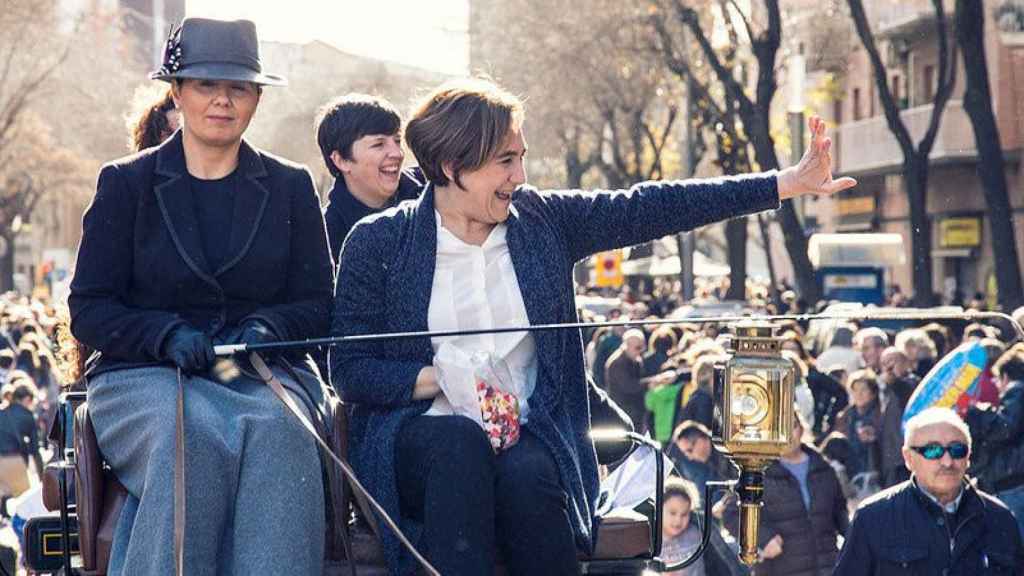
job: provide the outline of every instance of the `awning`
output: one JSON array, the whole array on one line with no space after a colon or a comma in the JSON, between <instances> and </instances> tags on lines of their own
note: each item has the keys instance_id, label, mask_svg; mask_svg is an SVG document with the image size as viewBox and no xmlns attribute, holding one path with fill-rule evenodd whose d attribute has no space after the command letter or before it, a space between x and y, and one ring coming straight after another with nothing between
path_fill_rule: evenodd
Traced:
<instances>
[{"instance_id":1,"label":"awning","mask_svg":"<svg viewBox=\"0 0 1024 576\"><path fill-rule=\"evenodd\" d=\"M973 258L975 255L975 250L971 248L944 248L940 249L935 249L931 251L932 258Z\"/></svg>"},{"instance_id":2,"label":"awning","mask_svg":"<svg viewBox=\"0 0 1024 576\"><path fill-rule=\"evenodd\" d=\"M675 276L681 274L680 258L676 255L661 258L655 256L621 262L624 276ZM714 261L703 253L694 251L694 275L704 277L728 276L730 272L730 266Z\"/></svg>"},{"instance_id":3,"label":"awning","mask_svg":"<svg viewBox=\"0 0 1024 576\"><path fill-rule=\"evenodd\" d=\"M867 234L815 234L810 237L808 248L808 255L811 262L816 268L836 266L868 266L872 267L885 266L896 266L904 264L905 260L902 235L897 233L871 233Z\"/></svg>"}]
</instances>

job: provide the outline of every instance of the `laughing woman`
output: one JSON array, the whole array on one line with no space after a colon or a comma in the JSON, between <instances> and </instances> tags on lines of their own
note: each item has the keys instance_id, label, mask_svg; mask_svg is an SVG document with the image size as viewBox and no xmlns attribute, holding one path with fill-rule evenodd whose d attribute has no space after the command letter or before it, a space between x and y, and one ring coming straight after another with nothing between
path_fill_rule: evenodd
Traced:
<instances>
[{"instance_id":1,"label":"laughing woman","mask_svg":"<svg viewBox=\"0 0 1024 576\"><path fill-rule=\"evenodd\" d=\"M98 352L87 368L89 410L101 452L130 495L122 511L114 537L108 574L173 574L175 570L175 409L180 375L184 372L185 502L184 574L321 574L323 557L324 505L319 459L313 442L263 382L242 376L224 382L211 374L214 343L253 343L320 336L327 331L332 274L325 230L311 176L306 169L252 148L242 138L260 100L263 85L283 84L282 78L262 73L253 23L187 19L168 47L163 68L150 77L170 82L173 98L182 115L183 127L162 145L103 167L95 196L83 220L83 235L69 301L72 334ZM323 398L315 372L299 365L291 377L275 365L275 372L309 411Z\"/></svg>"},{"instance_id":2,"label":"laughing woman","mask_svg":"<svg viewBox=\"0 0 1024 576\"><path fill-rule=\"evenodd\" d=\"M828 144L821 120L811 120L812 145L798 166L779 172L704 181L647 182L623 191L540 191L526 185L523 112L520 100L485 80L461 80L438 88L422 102L407 125L406 141L430 183L420 198L356 223L341 252L332 330L335 335L422 330L470 329L577 321L572 278L573 263L597 252L632 245L731 217L777 208L780 200L806 194L827 194L853 185L852 179L832 180ZM445 575L484 575L493 573L497 548L513 575L578 574L577 550L590 550L596 523L593 514L598 484L580 332L564 331L402 341L381 345L346 346L332 351L332 371L345 399L355 404L351 431L353 465L388 512L397 516L435 566ZM507 365L513 389L524 391L518 398L520 431L494 443L474 420L455 414L434 362L443 343L469 355L484 352ZM414 570L393 539L386 536L385 547L393 571L405 574Z\"/></svg>"}]
</instances>

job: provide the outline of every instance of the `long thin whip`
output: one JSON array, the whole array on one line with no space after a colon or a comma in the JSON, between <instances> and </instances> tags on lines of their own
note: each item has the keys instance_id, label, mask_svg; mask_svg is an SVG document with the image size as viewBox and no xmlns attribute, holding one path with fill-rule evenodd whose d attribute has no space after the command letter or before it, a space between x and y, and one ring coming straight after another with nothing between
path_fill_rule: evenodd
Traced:
<instances>
[{"instance_id":1,"label":"long thin whip","mask_svg":"<svg viewBox=\"0 0 1024 576\"><path fill-rule=\"evenodd\" d=\"M336 346L344 344L423 338L449 338L487 334L499 334L523 332L540 332L571 329L587 329L607 327L624 327L719 323L796 321L805 322L816 320L842 321L847 320L964 320L974 321L997 319L1008 321L1015 331L1018 340L1024 340L1024 327L1007 314L998 312L965 311L961 309L944 308L940 311L932 311L925 309L909 309L890 312L874 310L813 314L759 315L728 315L694 318L649 319L595 322L560 323L463 330L413 331L354 335L254 344L231 344L214 346L214 352L219 356L228 356L243 352L279 352L289 350Z\"/></svg>"}]
</instances>

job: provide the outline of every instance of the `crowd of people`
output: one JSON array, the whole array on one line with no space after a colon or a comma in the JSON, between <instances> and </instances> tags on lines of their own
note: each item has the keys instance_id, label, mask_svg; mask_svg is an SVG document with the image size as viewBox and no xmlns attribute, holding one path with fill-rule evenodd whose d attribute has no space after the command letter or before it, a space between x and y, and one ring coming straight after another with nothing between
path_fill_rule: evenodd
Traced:
<instances>
[{"instance_id":1,"label":"crowd of people","mask_svg":"<svg viewBox=\"0 0 1024 576\"><path fill-rule=\"evenodd\" d=\"M818 325L788 321L777 326L784 357L792 362L796 375L794 441L782 458L768 469L757 574L830 574L836 563L839 547L857 505L881 491L901 485L912 476L905 455L904 412L913 393L934 365L961 343L977 341L985 350L988 361L981 372L975 393L957 403L956 411L973 433L970 474L979 488L997 497L1012 511L1024 536L1024 372L1024 344L1010 344L1017 339L1009 324L991 325L963 322L905 322L893 329L891 322L876 326L867 321L816 321ZM708 481L735 478L735 469L712 445L714 364L726 360L726 344L714 325L682 322L668 325L617 326L590 330L586 356L593 379L628 413L637 429L662 442L680 477L693 484L701 496ZM675 292L658 284L648 293L633 289L606 295L619 304L600 315L580 310L590 320L656 320L672 314ZM736 532L735 506L723 500L715 511L727 531ZM791 298L772 312L801 312L804 305ZM713 303L723 285L705 287L700 297ZM767 291L754 284L752 302ZM1018 321L1024 318L1024 308L1014 315Z\"/></svg>"},{"instance_id":2,"label":"crowd of people","mask_svg":"<svg viewBox=\"0 0 1024 576\"><path fill-rule=\"evenodd\" d=\"M406 120L384 99L354 93L326 103L316 121L316 138L335 184L323 209L307 169L250 146L243 137L265 88L285 81L262 70L254 24L190 18L172 36L155 79L168 83L132 128L132 155L104 166L87 213L69 300L68 381L87 385L90 414L104 460L129 492L114 533L108 573L321 573L324 558L325 498L321 464L312 441L244 361L230 376L214 370L214 344L249 344L390 332L472 330L577 321L571 277L573 263L597 252L639 243L730 217L776 208L783 199L835 193L856 183L831 176L830 143L821 120L810 119L811 147L796 166L777 172L703 181L642 183L625 192L540 191L526 185L522 101L486 79L463 79L434 89ZM726 353L714 324L678 324L647 331L641 328L546 332L412 339L272 357L272 371L308 416L320 413L336 392L350 405L350 458L370 492L443 574L489 574L500 553L510 574L572 574L580 571L579 554L594 547L599 465L612 462L587 434L608 399L622 409L606 411L662 441L679 474L666 491L665 555L682 557L699 541L695 511L712 505L725 530L735 533L733 501L701 502L706 484L734 474L711 440L714 366ZM1024 351L990 326L972 325L956 332L937 324L886 332L878 327L839 324L817 333L796 322L783 325L784 353L798 375L794 432L785 454L769 469L758 574L824 574L843 561L838 546L855 504L931 465L975 449L978 481L1022 517L1024 478L1019 472ZM0 307L0 368L5 371L0 420L0 489L18 495L29 461L41 470L39 422L47 422L57 391L55 313L45 305L11 296ZM977 338L990 350L985 402L961 408L977 441L919 446L921 462L912 460L900 423L908 399L928 369L958 342ZM683 303L677 289L662 284L649 295L628 292L610 318L663 317ZM755 287L746 300L766 310L806 311L796 294ZM392 573L414 573L418 567L391 532L383 532L383 554ZM718 554L687 574L741 571ZM178 413L188 434L186 458L175 460ZM469 378L475 419L467 417L457 383ZM187 477L188 509L177 509L175 478ZM993 563L1019 552L1019 538L992 552ZM906 431L927 437L941 419ZM402 170L406 147L419 167ZM187 527L187 548L174 548Z\"/></svg>"}]
</instances>

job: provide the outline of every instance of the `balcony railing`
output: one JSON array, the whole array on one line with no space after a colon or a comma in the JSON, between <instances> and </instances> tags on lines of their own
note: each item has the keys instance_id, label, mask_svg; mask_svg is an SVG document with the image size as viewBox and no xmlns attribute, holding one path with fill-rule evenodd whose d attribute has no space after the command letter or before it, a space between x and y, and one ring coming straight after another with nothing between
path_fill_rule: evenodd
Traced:
<instances>
[{"instance_id":1,"label":"balcony railing","mask_svg":"<svg viewBox=\"0 0 1024 576\"><path fill-rule=\"evenodd\" d=\"M902 163L903 157L902 152L883 115L845 124L839 127L839 144L836 171L846 174L859 174L885 171ZM969 159L977 156L972 126L960 100L950 100L946 106L937 136L930 156L932 160L945 159ZM901 111L901 117L909 132L915 147L926 131L931 117L933 105L929 104Z\"/></svg>"}]
</instances>

